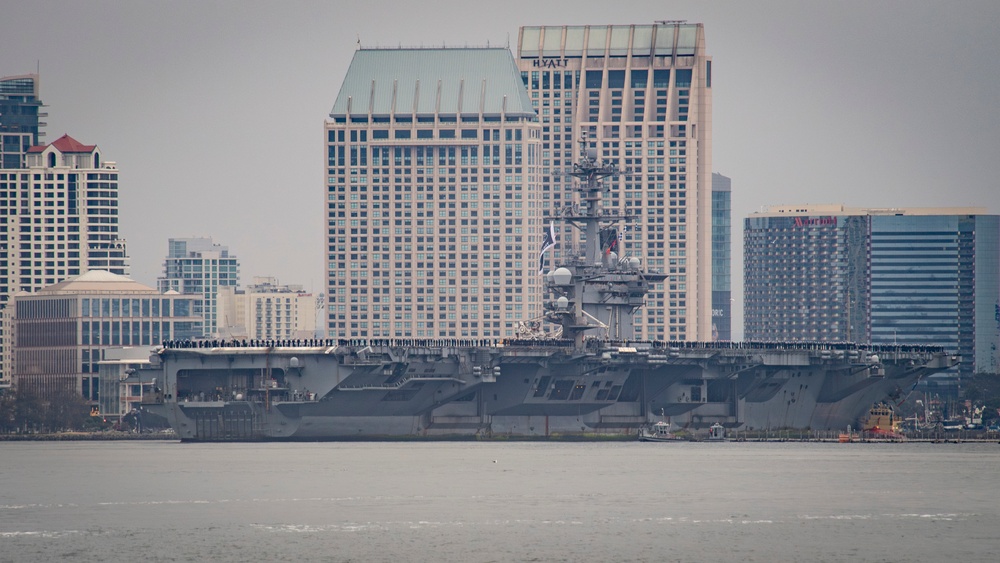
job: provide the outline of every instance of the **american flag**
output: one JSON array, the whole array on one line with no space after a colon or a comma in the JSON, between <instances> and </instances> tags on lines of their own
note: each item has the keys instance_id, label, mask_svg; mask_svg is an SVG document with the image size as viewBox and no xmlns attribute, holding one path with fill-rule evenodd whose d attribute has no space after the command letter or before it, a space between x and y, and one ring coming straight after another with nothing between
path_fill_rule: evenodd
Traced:
<instances>
[{"instance_id":1,"label":"american flag","mask_svg":"<svg viewBox=\"0 0 1000 563\"><path fill-rule=\"evenodd\" d=\"M539 257L539 275L543 274L544 270L544 253L556 244L555 238L554 223L550 221L550 228L544 235Z\"/></svg>"}]
</instances>

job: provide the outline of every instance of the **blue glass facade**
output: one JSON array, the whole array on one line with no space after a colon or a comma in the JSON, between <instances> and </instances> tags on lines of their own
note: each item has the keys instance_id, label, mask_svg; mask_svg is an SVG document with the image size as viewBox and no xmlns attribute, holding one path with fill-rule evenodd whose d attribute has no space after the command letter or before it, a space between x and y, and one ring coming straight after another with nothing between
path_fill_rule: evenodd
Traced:
<instances>
[{"instance_id":1,"label":"blue glass facade","mask_svg":"<svg viewBox=\"0 0 1000 563\"><path fill-rule=\"evenodd\" d=\"M158 279L158 288L160 292L174 291L187 295L199 295L202 299L194 302L198 308L194 313L203 317L204 321L202 328L204 337L218 334L220 326L221 313L218 309L218 301L219 287L235 287L239 285L239 263L237 258L229 253L228 247L213 243L211 238L187 238L185 239L168 239L168 255L164 263L164 276Z\"/></svg>"},{"instance_id":2,"label":"blue glass facade","mask_svg":"<svg viewBox=\"0 0 1000 563\"><path fill-rule=\"evenodd\" d=\"M46 115L39 110L44 106L39 99L38 76L33 74L0 78L0 168L24 168L24 157L30 147L39 144L40 126L45 124L38 119Z\"/></svg>"},{"instance_id":3,"label":"blue glass facade","mask_svg":"<svg viewBox=\"0 0 1000 563\"><path fill-rule=\"evenodd\" d=\"M974 324L976 328L974 337L975 365L976 372L1000 373L1000 308L1000 215L981 215L976 217L975 266L975 293Z\"/></svg>"},{"instance_id":4,"label":"blue glass facade","mask_svg":"<svg viewBox=\"0 0 1000 563\"><path fill-rule=\"evenodd\" d=\"M728 341L732 339L731 324L731 196L731 179L718 173L713 173L712 178L712 319L714 340Z\"/></svg>"},{"instance_id":5,"label":"blue glass facade","mask_svg":"<svg viewBox=\"0 0 1000 563\"><path fill-rule=\"evenodd\" d=\"M971 337L971 326L961 326L960 318L971 319L972 264L970 232L960 232L958 218L952 216L909 217L904 216L872 217L871 248L871 293L872 341L876 343L900 342L941 345L958 351L962 334Z\"/></svg>"},{"instance_id":6,"label":"blue glass facade","mask_svg":"<svg viewBox=\"0 0 1000 563\"><path fill-rule=\"evenodd\" d=\"M872 216L871 223L871 341L875 343L908 343L941 345L961 355L962 360L957 371L962 375L970 375L975 371L997 371L997 293L1000 282L998 275L998 216L966 215L904 216Z\"/></svg>"}]
</instances>

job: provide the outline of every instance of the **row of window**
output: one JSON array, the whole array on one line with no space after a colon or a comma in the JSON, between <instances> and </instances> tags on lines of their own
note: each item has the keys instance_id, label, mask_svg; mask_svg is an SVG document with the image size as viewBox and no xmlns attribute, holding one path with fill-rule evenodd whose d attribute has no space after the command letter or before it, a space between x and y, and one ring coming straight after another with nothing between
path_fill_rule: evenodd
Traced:
<instances>
[{"instance_id":1,"label":"row of window","mask_svg":"<svg viewBox=\"0 0 1000 563\"><path fill-rule=\"evenodd\" d=\"M109 298L93 299L83 298L81 302L81 317L184 317L201 314L202 305L200 300L189 299Z\"/></svg>"}]
</instances>

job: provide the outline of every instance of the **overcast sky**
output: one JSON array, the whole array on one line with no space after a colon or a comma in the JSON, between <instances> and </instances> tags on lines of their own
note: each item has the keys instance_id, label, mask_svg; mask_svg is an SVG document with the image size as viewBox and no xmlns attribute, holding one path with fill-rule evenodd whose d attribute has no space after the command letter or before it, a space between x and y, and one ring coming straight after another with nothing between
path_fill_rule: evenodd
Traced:
<instances>
[{"instance_id":1,"label":"overcast sky","mask_svg":"<svg viewBox=\"0 0 1000 563\"><path fill-rule=\"evenodd\" d=\"M324 123L359 40L364 46L514 45L521 25L645 24L670 18L705 23L707 50L713 58L714 170L733 178L733 287L737 314L742 311L742 218L763 206L787 203L843 203L853 206L982 206L1000 213L1000 1L681 2L589 1L284 2L0 1L0 76L41 71L41 98L48 107L47 143L66 133L86 144L96 144L119 165L121 233L127 239L134 280L155 286L170 237L208 236L240 258L242 284L264 275L324 292ZM742 317L734 318L734 336L742 335Z\"/></svg>"}]
</instances>

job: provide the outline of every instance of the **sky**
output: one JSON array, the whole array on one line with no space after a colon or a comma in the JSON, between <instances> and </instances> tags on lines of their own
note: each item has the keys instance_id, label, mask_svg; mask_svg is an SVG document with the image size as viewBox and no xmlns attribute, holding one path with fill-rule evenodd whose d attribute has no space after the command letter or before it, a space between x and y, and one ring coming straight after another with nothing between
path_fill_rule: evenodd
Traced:
<instances>
[{"instance_id":1,"label":"sky","mask_svg":"<svg viewBox=\"0 0 1000 563\"><path fill-rule=\"evenodd\" d=\"M1000 1L878 1L577 1L279 2L241 1L0 1L0 77L41 71L41 98L47 106L47 143L67 133L85 144L96 144L120 169L120 228L128 243L133 279L155 287L171 237L211 237L239 258L242 285L261 275L324 293L324 124L359 41L363 46L515 46L520 25L648 24L661 19L705 24L706 48L713 61L713 170L732 178L734 337L742 336L742 218L764 206L795 203L843 203L853 207L978 206L1000 213L1000 32Z\"/></svg>"}]
</instances>

